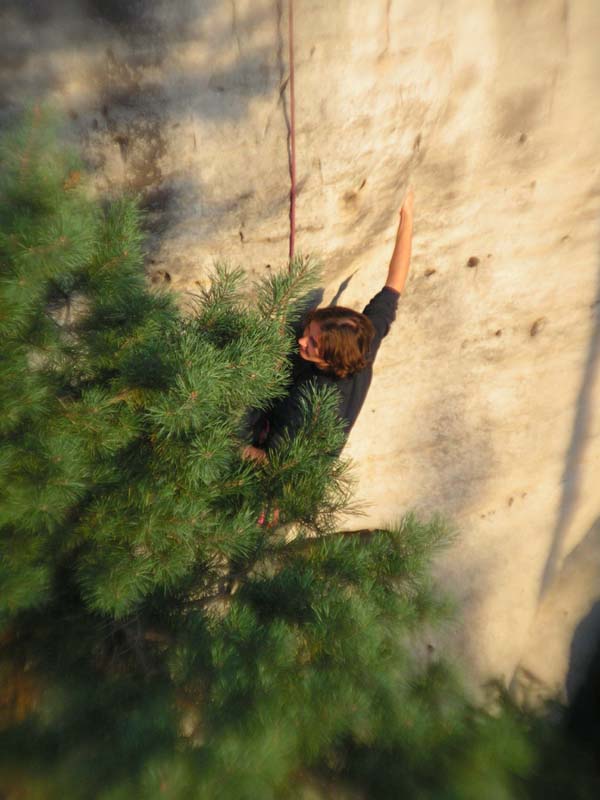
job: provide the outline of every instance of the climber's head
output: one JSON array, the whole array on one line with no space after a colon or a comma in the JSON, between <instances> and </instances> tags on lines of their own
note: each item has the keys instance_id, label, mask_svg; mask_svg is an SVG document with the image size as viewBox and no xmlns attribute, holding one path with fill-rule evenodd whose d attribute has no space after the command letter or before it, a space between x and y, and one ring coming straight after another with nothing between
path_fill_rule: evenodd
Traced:
<instances>
[{"instance_id":1,"label":"climber's head","mask_svg":"<svg viewBox=\"0 0 600 800\"><path fill-rule=\"evenodd\" d=\"M328 307L311 311L306 317L303 335L298 341L300 356L305 360L315 363L319 368L333 373L340 378L346 377L362 369L367 365L370 351L375 332L372 323L365 315L344 307Z\"/></svg>"}]
</instances>

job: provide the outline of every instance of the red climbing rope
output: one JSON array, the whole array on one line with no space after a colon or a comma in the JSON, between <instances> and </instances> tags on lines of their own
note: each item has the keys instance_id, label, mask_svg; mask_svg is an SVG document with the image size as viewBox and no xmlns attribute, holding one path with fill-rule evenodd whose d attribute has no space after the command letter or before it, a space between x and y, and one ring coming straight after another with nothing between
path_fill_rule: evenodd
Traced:
<instances>
[{"instance_id":1,"label":"red climbing rope","mask_svg":"<svg viewBox=\"0 0 600 800\"><path fill-rule=\"evenodd\" d=\"M295 125L295 103L294 80L294 36L293 13L294 5L293 0L289 0L289 65L290 75L289 79L290 93L290 120L289 143L289 164L291 184L290 195L290 211L289 215L290 221L289 254L290 261L294 257L295 243L295 212L296 190Z\"/></svg>"}]
</instances>

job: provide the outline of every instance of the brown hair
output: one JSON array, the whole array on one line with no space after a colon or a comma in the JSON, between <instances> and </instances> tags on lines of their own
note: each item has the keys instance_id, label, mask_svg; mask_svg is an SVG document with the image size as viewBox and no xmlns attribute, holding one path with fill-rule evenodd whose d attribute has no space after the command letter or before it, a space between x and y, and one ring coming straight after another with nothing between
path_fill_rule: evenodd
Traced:
<instances>
[{"instance_id":1,"label":"brown hair","mask_svg":"<svg viewBox=\"0 0 600 800\"><path fill-rule=\"evenodd\" d=\"M319 350L321 358L326 361L331 371L339 378L344 378L361 370L369 363L369 355L375 334L375 330L370 319L363 314L348 308L335 306L310 311L305 320L306 327L314 321L319 324L321 331L319 339Z\"/></svg>"}]
</instances>

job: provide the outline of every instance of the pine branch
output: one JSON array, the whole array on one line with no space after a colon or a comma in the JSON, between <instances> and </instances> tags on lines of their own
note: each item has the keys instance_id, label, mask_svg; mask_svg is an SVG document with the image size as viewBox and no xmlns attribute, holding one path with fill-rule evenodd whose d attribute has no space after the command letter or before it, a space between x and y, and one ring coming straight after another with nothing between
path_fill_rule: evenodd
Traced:
<instances>
[{"instance_id":1,"label":"pine branch","mask_svg":"<svg viewBox=\"0 0 600 800\"><path fill-rule=\"evenodd\" d=\"M319 278L321 271L320 264L310 257L296 256L290 263L288 273L276 274L264 279L257 285L256 290L259 311L265 319L276 320L280 322L279 333L283 335L291 321L295 319L302 310L302 301L305 294L312 289Z\"/></svg>"}]
</instances>

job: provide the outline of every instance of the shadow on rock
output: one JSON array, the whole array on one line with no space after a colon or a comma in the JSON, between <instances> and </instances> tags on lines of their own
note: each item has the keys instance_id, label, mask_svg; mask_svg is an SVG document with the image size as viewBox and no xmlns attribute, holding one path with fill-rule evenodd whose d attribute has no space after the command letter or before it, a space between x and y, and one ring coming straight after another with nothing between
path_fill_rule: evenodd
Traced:
<instances>
[{"instance_id":1,"label":"shadow on rock","mask_svg":"<svg viewBox=\"0 0 600 800\"><path fill-rule=\"evenodd\" d=\"M588 750L593 753L597 768L600 770L600 599L576 629L571 648L571 662L567 680L567 693L570 704L567 715L567 724L569 732ZM582 669L582 662L586 664L586 669Z\"/></svg>"}]
</instances>

